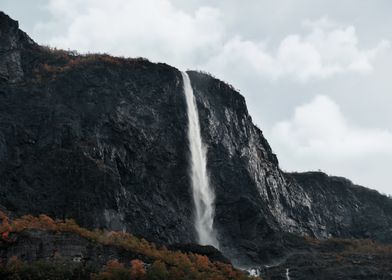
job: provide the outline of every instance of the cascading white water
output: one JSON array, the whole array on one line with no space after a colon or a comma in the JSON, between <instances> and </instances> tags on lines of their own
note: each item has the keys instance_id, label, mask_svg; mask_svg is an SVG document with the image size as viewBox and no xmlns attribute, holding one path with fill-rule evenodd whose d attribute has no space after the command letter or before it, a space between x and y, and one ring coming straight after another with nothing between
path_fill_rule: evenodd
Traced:
<instances>
[{"instance_id":1,"label":"cascading white water","mask_svg":"<svg viewBox=\"0 0 392 280\"><path fill-rule=\"evenodd\" d=\"M289 268L286 268L286 280L290 280L289 272Z\"/></svg>"},{"instance_id":2,"label":"cascading white water","mask_svg":"<svg viewBox=\"0 0 392 280\"><path fill-rule=\"evenodd\" d=\"M186 98L188 119L188 137L190 153L190 174L193 194L193 198L195 206L195 226L200 245L212 245L218 248L219 246L213 226L214 212L214 205L215 195L210 186L207 170L207 166L206 149L201 137L199 118L196 101L193 92L191 82L187 73L183 72L182 73L184 92Z\"/></svg>"}]
</instances>

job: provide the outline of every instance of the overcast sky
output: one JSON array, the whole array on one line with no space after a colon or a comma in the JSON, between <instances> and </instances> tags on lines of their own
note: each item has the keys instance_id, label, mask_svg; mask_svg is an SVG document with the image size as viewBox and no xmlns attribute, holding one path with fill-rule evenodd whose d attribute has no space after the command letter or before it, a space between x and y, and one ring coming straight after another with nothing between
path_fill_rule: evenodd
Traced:
<instances>
[{"instance_id":1,"label":"overcast sky","mask_svg":"<svg viewBox=\"0 0 392 280\"><path fill-rule=\"evenodd\" d=\"M222 1L186 0L1 0L0 9L19 21L21 26L37 43L84 52L101 52L130 57L146 57L152 61L166 62L181 69L198 69L210 72L215 76L230 83L244 95L254 121L264 132L279 160L281 168L288 171L323 170L329 174L345 176L355 183L377 189L383 193L392 194L392 78L392 16L392 2L388 0L340 0L328 1L306 0L265 1L261 0L228 0Z\"/></svg>"}]
</instances>

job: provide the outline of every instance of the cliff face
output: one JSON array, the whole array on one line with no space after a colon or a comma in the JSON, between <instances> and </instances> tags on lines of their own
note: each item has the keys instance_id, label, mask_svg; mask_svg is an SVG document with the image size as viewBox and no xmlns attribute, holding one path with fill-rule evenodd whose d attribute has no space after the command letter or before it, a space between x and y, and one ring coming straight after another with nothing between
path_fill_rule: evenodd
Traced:
<instances>
[{"instance_id":1,"label":"cliff face","mask_svg":"<svg viewBox=\"0 0 392 280\"><path fill-rule=\"evenodd\" d=\"M122 59L101 55L80 56L62 51L52 51L34 44L5 14L0 14L0 207L14 215L43 213L60 218L74 217L82 226L126 230L152 241L169 244L194 242L193 209L188 171L187 115L181 75L178 70L165 64L154 64L142 59ZM282 233L314 236L319 238L331 236L365 238L369 237L391 242L392 212L391 200L373 191L353 185L348 181L319 173L285 174L279 168L277 159L262 133L252 122L247 110L244 98L230 86L206 74L190 71L189 75L194 89L200 115L202 135L208 147L208 168L212 184L216 193L216 226L223 252L233 260L243 264L264 262L281 256L285 251L265 253L265 240L274 240Z\"/></svg>"},{"instance_id":2,"label":"cliff face","mask_svg":"<svg viewBox=\"0 0 392 280\"><path fill-rule=\"evenodd\" d=\"M207 75L191 71L190 75L197 98L204 137L209 145L208 155L211 180L217 194L216 207L216 223L222 238L223 250L236 244L236 250L240 251L238 259L245 255L250 258L244 262L257 261L266 257L263 243L268 239L275 239L276 233L281 232L313 236L317 238L337 237L348 238L370 238L388 242L392 241L391 235L392 225L392 201L379 193L353 184L347 179L329 176L320 172L296 173L286 174L279 169L278 162L262 133L253 123L247 112L244 98L228 85ZM237 254L228 248L230 254Z\"/></svg>"},{"instance_id":3,"label":"cliff face","mask_svg":"<svg viewBox=\"0 0 392 280\"><path fill-rule=\"evenodd\" d=\"M0 34L1 38L0 45L0 80L12 82L20 80L23 76L23 71L21 63L21 54L20 50L23 48L25 44L34 44L33 42L26 34L19 30L17 22L9 19L8 17L3 14L0 17Z\"/></svg>"},{"instance_id":4,"label":"cliff face","mask_svg":"<svg viewBox=\"0 0 392 280\"><path fill-rule=\"evenodd\" d=\"M114 60L96 57L90 58L72 57L62 52L52 52L38 46L21 43L16 51L20 53L24 76L19 82L3 81L0 85L0 174L0 204L9 211L18 215L28 213L47 213L56 217L74 217L82 224L91 227L102 227L114 229L124 229L152 240L158 240L169 243L194 241L191 202L187 172L186 113L180 74L178 70L164 64L153 64L143 60ZM7 36L7 32L1 31L2 36Z\"/></svg>"},{"instance_id":5,"label":"cliff face","mask_svg":"<svg viewBox=\"0 0 392 280\"><path fill-rule=\"evenodd\" d=\"M392 240L392 216L392 208L391 199L385 196L380 194L376 191L352 184L349 180L339 177L329 176L320 172L308 172L306 173L293 173L288 175L301 185L312 201L311 210L324 236L336 236L348 238L368 238L390 243Z\"/></svg>"}]
</instances>

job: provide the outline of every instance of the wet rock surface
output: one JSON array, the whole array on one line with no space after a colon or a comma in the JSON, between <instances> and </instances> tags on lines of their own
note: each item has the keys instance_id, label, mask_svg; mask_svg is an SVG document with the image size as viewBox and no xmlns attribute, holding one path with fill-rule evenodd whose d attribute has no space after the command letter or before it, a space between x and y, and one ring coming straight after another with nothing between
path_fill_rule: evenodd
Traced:
<instances>
[{"instance_id":1,"label":"wet rock surface","mask_svg":"<svg viewBox=\"0 0 392 280\"><path fill-rule=\"evenodd\" d=\"M0 13L0 207L11 215L36 214L44 213L56 218L73 218L84 227L125 230L159 244L194 243L196 239L193 224L193 206L189 178L186 105L182 87L181 73L169 65L152 63L142 59L123 59L100 55L80 56L69 52L49 50L34 43L18 28L18 24ZM253 123L247 111L244 97L227 84L206 74L190 71L189 74L197 101L203 138L208 147L208 168L212 185L216 194L216 214L215 223L222 252L236 265L249 265L272 262L295 252L307 243L297 242L298 236L358 238L370 238L386 242L392 242L392 200L378 193L353 184L345 178L330 177L318 172L286 174L279 169L278 161L261 131Z\"/></svg>"}]
</instances>

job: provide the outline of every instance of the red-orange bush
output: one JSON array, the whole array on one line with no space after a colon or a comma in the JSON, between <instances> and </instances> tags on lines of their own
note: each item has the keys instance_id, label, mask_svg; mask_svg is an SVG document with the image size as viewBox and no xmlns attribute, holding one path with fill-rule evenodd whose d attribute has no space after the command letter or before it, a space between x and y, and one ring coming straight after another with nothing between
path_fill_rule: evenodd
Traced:
<instances>
[{"instance_id":1,"label":"red-orange bush","mask_svg":"<svg viewBox=\"0 0 392 280\"><path fill-rule=\"evenodd\" d=\"M131 261L131 271L130 269L132 279L138 280L142 280L145 279L146 273L143 262L137 259Z\"/></svg>"}]
</instances>

